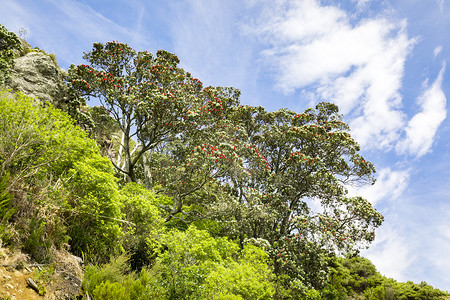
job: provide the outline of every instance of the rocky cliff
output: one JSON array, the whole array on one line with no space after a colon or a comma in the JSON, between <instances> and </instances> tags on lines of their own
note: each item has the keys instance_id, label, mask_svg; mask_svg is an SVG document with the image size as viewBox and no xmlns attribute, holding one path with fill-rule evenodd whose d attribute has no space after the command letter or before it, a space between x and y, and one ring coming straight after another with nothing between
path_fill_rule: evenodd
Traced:
<instances>
[{"instance_id":1,"label":"rocky cliff","mask_svg":"<svg viewBox=\"0 0 450 300\"><path fill-rule=\"evenodd\" d=\"M27 95L38 99L43 102L49 102L57 106L64 100L67 94L67 89L63 82L63 71L60 69L52 56L40 51L28 50L26 54L15 59L15 66L11 73L11 82L8 84L13 91L19 91Z\"/></svg>"}]
</instances>

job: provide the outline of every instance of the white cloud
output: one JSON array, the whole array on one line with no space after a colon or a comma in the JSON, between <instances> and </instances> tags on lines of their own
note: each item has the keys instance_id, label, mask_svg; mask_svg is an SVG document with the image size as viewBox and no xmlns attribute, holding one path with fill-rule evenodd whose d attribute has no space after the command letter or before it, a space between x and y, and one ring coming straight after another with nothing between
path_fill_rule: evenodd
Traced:
<instances>
[{"instance_id":1,"label":"white cloud","mask_svg":"<svg viewBox=\"0 0 450 300\"><path fill-rule=\"evenodd\" d=\"M70 36L75 36L81 40L92 40L98 42L104 42L110 39L133 35L130 31L124 27L121 26L93 9L89 5L72 0L48 0L58 10L58 14L54 15L59 26L67 32L71 32Z\"/></svg>"},{"instance_id":2,"label":"white cloud","mask_svg":"<svg viewBox=\"0 0 450 300\"><path fill-rule=\"evenodd\" d=\"M388 224L384 224L381 228L377 230L377 235L375 241L369 250L362 251L362 255L370 260L381 274L390 278L393 278L399 281L405 281L410 279L408 271L415 259L415 255L411 253L408 243L408 239L404 236L398 228L391 223L390 226Z\"/></svg>"},{"instance_id":3,"label":"white cloud","mask_svg":"<svg viewBox=\"0 0 450 300\"><path fill-rule=\"evenodd\" d=\"M410 280L418 283L424 280L435 287L445 290L450 286L450 281L447 275L450 264L448 257L450 249L450 235L448 229L450 225L450 205L440 205L432 208L428 203L423 202L414 204L410 199L415 197L411 195L407 197L400 197L385 208L386 214L386 221L377 231L375 240L368 250L362 250L362 256L369 258L383 275L402 281Z\"/></svg>"},{"instance_id":4,"label":"white cloud","mask_svg":"<svg viewBox=\"0 0 450 300\"><path fill-rule=\"evenodd\" d=\"M439 46L435 48L433 52L434 56L435 57L439 55L442 51L443 47L442 49L442 46Z\"/></svg>"},{"instance_id":5,"label":"white cloud","mask_svg":"<svg viewBox=\"0 0 450 300\"><path fill-rule=\"evenodd\" d=\"M448 271L450 268L450 261L448 258L448 253L450 253L450 233L448 229L450 228L450 205L442 205L439 210L441 214L436 222L437 224L435 233L430 232L430 237L433 237L433 240L429 243L430 247L429 252L429 264L433 266L434 270L434 274L435 280L441 280L447 284L447 290L450 285L450 281L448 275Z\"/></svg>"},{"instance_id":6,"label":"white cloud","mask_svg":"<svg viewBox=\"0 0 450 300\"><path fill-rule=\"evenodd\" d=\"M356 2L358 7L363 7L370 3L370 2L374 0L353 0L353 2Z\"/></svg>"},{"instance_id":7,"label":"white cloud","mask_svg":"<svg viewBox=\"0 0 450 300\"><path fill-rule=\"evenodd\" d=\"M438 2L440 12L443 12L444 10L444 8L445 0L437 0Z\"/></svg>"},{"instance_id":8,"label":"white cloud","mask_svg":"<svg viewBox=\"0 0 450 300\"><path fill-rule=\"evenodd\" d=\"M425 155L431 148L437 131L440 125L445 119L447 115L446 104L446 97L442 89L442 83L445 70L445 63L433 84L422 93L417 100L418 103L421 107L421 112L418 113L410 120L406 129L406 138L397 144L397 151L400 153L409 153L418 157Z\"/></svg>"},{"instance_id":9,"label":"white cloud","mask_svg":"<svg viewBox=\"0 0 450 300\"><path fill-rule=\"evenodd\" d=\"M380 202L383 200L388 201L392 201L398 198L402 193L408 185L409 177L409 170L398 171L394 171L389 168L384 168L378 171L377 180L374 185L359 187L348 187L349 195L354 196L358 195L368 200L373 204Z\"/></svg>"},{"instance_id":10,"label":"white cloud","mask_svg":"<svg viewBox=\"0 0 450 300\"><path fill-rule=\"evenodd\" d=\"M276 86L287 94L300 90L303 94L311 89L317 100L333 101L340 106L341 110L351 120L350 125L354 129L353 136L366 148L392 148L398 138L406 118L401 110L401 97L399 93L404 72L404 63L416 40L408 38L406 31L406 22L389 20L381 17L363 19L353 26L350 21L351 16L337 7L320 5L319 1L311 0L300 1L279 1L278 9L271 8L274 12L270 18L261 21L262 29L252 31L262 37L271 45L262 53L270 65L276 69Z\"/></svg>"}]
</instances>

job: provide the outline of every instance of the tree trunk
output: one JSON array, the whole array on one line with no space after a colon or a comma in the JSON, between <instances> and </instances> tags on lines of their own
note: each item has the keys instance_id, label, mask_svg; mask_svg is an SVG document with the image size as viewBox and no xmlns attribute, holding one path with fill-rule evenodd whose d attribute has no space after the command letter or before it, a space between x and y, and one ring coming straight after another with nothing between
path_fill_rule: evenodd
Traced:
<instances>
[{"instance_id":1,"label":"tree trunk","mask_svg":"<svg viewBox=\"0 0 450 300\"><path fill-rule=\"evenodd\" d=\"M150 161L146 152L143 156L144 177L144 182L145 186L147 189L151 189L152 185L152 178L150 166Z\"/></svg>"}]
</instances>

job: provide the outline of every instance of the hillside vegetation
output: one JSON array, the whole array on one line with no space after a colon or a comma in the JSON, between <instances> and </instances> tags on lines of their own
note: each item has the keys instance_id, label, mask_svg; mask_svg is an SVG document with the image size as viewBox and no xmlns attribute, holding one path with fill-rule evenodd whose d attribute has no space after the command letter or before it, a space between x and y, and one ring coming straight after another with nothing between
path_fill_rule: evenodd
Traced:
<instances>
[{"instance_id":1,"label":"hillside vegetation","mask_svg":"<svg viewBox=\"0 0 450 300\"><path fill-rule=\"evenodd\" d=\"M70 67L67 72L59 69L54 58L40 50L31 48L1 25L0 30L0 78L3 85L0 96L0 248L23 252L30 257L30 264L44 267L33 276L38 285L37 292L45 294L45 288L60 275L73 283L80 280L81 288L59 298L112 299L443 299L449 295L426 284L402 283L381 276L367 259L358 256L359 250L372 242L384 218L365 198L347 196L346 184L373 184L375 167L360 155L358 143L349 135L350 127L344 123L336 105L324 102L299 114L285 108L270 113L262 107L241 105L238 90L224 87L204 87L201 81L179 67L179 60L174 54L161 50L154 54L144 51L138 52L119 42L97 43L84 56L88 64ZM84 277L74 274L79 266L61 263L64 257L83 260ZM94 99L102 105L89 107L86 102ZM20 81L26 76L35 80Z\"/></svg>"}]
</instances>

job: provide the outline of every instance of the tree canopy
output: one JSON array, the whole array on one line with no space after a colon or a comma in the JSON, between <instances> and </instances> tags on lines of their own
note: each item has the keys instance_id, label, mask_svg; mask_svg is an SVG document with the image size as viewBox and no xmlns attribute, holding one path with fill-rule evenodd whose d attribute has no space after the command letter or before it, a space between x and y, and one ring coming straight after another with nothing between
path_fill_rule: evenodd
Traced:
<instances>
[{"instance_id":1,"label":"tree canopy","mask_svg":"<svg viewBox=\"0 0 450 300\"><path fill-rule=\"evenodd\" d=\"M214 112L220 115L220 100L208 89L203 89L202 83L178 66L179 60L174 54L161 50L155 55L145 51L137 52L124 43L110 42L105 44L96 43L91 51L83 56L91 65L71 66L69 70L69 83L73 90L80 95L98 99L114 120L120 129L121 138L117 155L112 161L117 170L125 175L128 181L137 182L136 167L140 160L145 159L145 153L158 147L162 147L182 133L196 128L199 117ZM136 143L135 147L130 148L132 140Z\"/></svg>"}]
</instances>

